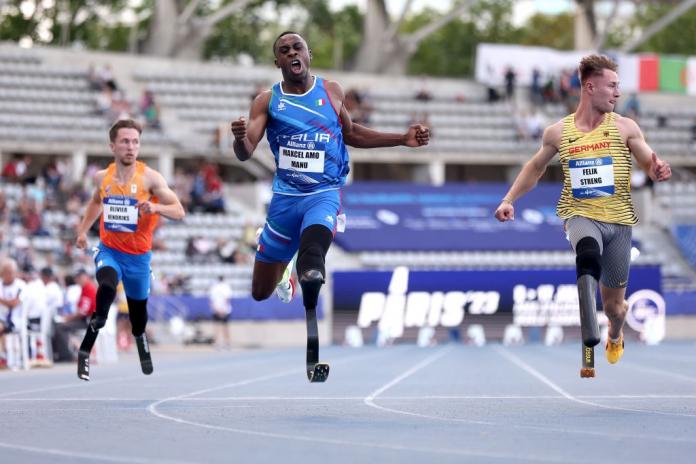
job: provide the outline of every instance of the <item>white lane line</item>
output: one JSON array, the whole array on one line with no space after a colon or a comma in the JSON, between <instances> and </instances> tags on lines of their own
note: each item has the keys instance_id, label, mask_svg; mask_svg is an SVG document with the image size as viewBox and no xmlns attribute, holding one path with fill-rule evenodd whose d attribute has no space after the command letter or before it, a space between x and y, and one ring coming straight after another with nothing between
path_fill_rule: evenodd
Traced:
<instances>
[{"instance_id":1,"label":"white lane line","mask_svg":"<svg viewBox=\"0 0 696 464\"><path fill-rule=\"evenodd\" d=\"M31 393L45 392L50 391L73 388L80 388L87 389L94 385L100 385L111 384L141 379L145 376L138 374L124 377L122 376L105 379L98 379L87 382L79 379L75 376L74 382L31 389L27 389L11 392L0 393L0 399ZM201 367L196 366L198 372L204 372L212 370L219 371L221 367L229 368L232 367L236 368L259 363L255 356L253 359L234 357L229 360L218 360L213 364L208 365ZM169 369L165 367L157 371L158 377L166 377L182 373L187 375L191 372L189 367L176 367ZM290 354L290 352L273 352L268 359L273 359L277 357L281 357L285 354ZM71 376L76 374L72 371Z\"/></svg>"},{"instance_id":2,"label":"white lane line","mask_svg":"<svg viewBox=\"0 0 696 464\"><path fill-rule=\"evenodd\" d=\"M122 463L151 464L189 464L193 461L164 460L160 459L153 459L134 457L119 457L108 455L103 455L91 453L73 452L50 448L40 448L29 446L0 442L0 448L12 449L22 451L71 458L83 459L95 461L115 462Z\"/></svg>"},{"instance_id":3,"label":"white lane line","mask_svg":"<svg viewBox=\"0 0 696 464\"><path fill-rule=\"evenodd\" d=\"M611 434L590 430L580 430L528 425L510 424L504 424L455 418L451 418L411 412L393 408L389 408L374 404L374 399L378 394L383 392L400 381L437 359L432 359L428 358L374 392L365 399L365 403L371 396L373 406L379 409L393 413L411 416L437 421L441 421L459 423L476 423L482 425L487 425L501 428L510 427L514 429L535 431L542 433L552 433L556 434L560 433L591 436L595 436L618 439L624 438L653 440L682 443L692 443L693 440L671 437L648 436L644 437L639 437L635 434L629 434L625 435L613 433ZM562 394L561 396L543 396L543 399L564 400L568 397ZM472 397L458 397L468 399L483 399L480 397L470 396ZM449 399L457 399L457 395L452 395ZM514 396L510 399L522 399ZM379 397L384 400L389 397ZM488 398L498 399L490 396ZM535 399L531 397L528 399Z\"/></svg>"},{"instance_id":4,"label":"white lane line","mask_svg":"<svg viewBox=\"0 0 696 464\"><path fill-rule=\"evenodd\" d=\"M598 408L648 414L652 414L692 418L696 418L696 415L641 409L629 408L616 406L612 406L594 402L588 401L572 395L528 364L510 351L498 346L493 347L500 355L543 383L567 399L574 402L581 404Z\"/></svg>"},{"instance_id":5,"label":"white lane line","mask_svg":"<svg viewBox=\"0 0 696 464\"><path fill-rule=\"evenodd\" d=\"M421 418L432 419L440 419L446 421L462 422L471 424L488 425L494 425L494 423L486 421L481 421L470 419L448 418L441 418L429 415L412 412L388 407L376 404L374 400L381 394L422 369L428 366L453 350L452 345L433 354L388 382L384 385L371 393L363 399L364 404L370 407L387 412Z\"/></svg>"},{"instance_id":6,"label":"white lane line","mask_svg":"<svg viewBox=\"0 0 696 464\"><path fill-rule=\"evenodd\" d=\"M540 400L567 400L562 395L431 395L409 396L398 396L380 395L380 401L407 401L442 400L446 401L455 400L469 401L488 400L527 400L531 401ZM208 397L182 398L176 401L183 402L206 402L291 401L365 401L365 396L235 396L233 397ZM158 401L154 398L113 398L109 397L93 398L69 397L65 398L0 398L0 403L35 402L149 402ZM666 394L626 394L606 395L575 395L576 398L585 399L639 400L665 399L682 400L689 400L696 399L696 395Z\"/></svg>"},{"instance_id":7,"label":"white lane line","mask_svg":"<svg viewBox=\"0 0 696 464\"><path fill-rule=\"evenodd\" d=\"M622 367L627 367L634 370L670 377L678 380L682 380L690 382L696 382L696 377L685 375L662 369L657 368L638 365L634 363L630 362L626 362L622 361L621 363Z\"/></svg>"},{"instance_id":8,"label":"white lane line","mask_svg":"<svg viewBox=\"0 0 696 464\"><path fill-rule=\"evenodd\" d=\"M385 391L409 377L418 371L426 367L453 350L452 346L447 347L447 348L440 350L409 369L373 392L365 398L365 402L371 402L378 396Z\"/></svg>"},{"instance_id":9,"label":"white lane line","mask_svg":"<svg viewBox=\"0 0 696 464\"><path fill-rule=\"evenodd\" d=\"M15 395L52 391L71 388L88 388L85 382L75 377L75 381L70 383L55 385L47 387L44 387L4 393L0 394L0 399L9 398ZM96 384L100 385L135 379L137 377L132 377L97 380L89 382L92 385Z\"/></svg>"},{"instance_id":10,"label":"white lane line","mask_svg":"<svg viewBox=\"0 0 696 464\"><path fill-rule=\"evenodd\" d=\"M494 453L490 452L458 449L417 447L379 443L370 443L291 434L258 431L222 426L218 426L184 419L160 412L157 407L169 401L186 401L194 399L187 397L202 394L217 390L266 381L285 376L294 375L300 371L293 369L274 374L247 379L220 386L159 400L148 406L147 410L156 417L184 425L219 431L236 433L246 435L289 440L318 444L337 445L341 446L409 452L419 452L428 454L449 455L495 459L501 459L509 461L523 461L557 463L573 463L584 464L585 460L572 461L565 458L553 458L543 455L537 455L521 456L517 454ZM362 358L366 356L355 356L350 359L344 359L340 361L351 361L357 358ZM438 356L444 355L450 348Z\"/></svg>"},{"instance_id":11,"label":"white lane line","mask_svg":"<svg viewBox=\"0 0 696 464\"><path fill-rule=\"evenodd\" d=\"M660 368L640 365L635 362L627 361L625 356L619 364L620 367L665 376L680 380L691 382L696 382L696 377L683 374ZM654 357L657 359L663 360L672 359L666 357ZM638 357L644 356L645 357L650 357L643 353L638 355ZM557 356L561 350L554 351L554 355ZM691 359L692 362L695 359Z\"/></svg>"}]
</instances>

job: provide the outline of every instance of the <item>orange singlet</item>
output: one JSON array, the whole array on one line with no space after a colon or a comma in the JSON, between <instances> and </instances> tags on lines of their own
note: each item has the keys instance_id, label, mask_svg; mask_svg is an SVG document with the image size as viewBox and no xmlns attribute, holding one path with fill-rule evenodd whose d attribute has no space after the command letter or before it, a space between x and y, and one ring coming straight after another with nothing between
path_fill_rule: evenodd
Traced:
<instances>
[{"instance_id":1,"label":"orange singlet","mask_svg":"<svg viewBox=\"0 0 696 464\"><path fill-rule=\"evenodd\" d=\"M136 206L138 202L148 201L157 202L157 197L151 196L144 186L144 173L147 166L143 163L137 160L134 176L127 182L121 185L115 180L116 168L114 163L110 164L100 187L100 196L103 207L103 211L100 221L100 239L103 244L110 248L129 254L142 254L150 251L152 247L152 234L158 223L159 215L155 214L141 214Z\"/></svg>"}]
</instances>

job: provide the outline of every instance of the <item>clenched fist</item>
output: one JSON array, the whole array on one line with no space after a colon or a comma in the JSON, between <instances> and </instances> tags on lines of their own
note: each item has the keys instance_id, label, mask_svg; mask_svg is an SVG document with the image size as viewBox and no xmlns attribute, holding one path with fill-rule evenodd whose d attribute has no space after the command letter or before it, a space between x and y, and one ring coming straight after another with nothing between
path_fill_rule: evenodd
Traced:
<instances>
[{"instance_id":1,"label":"clenched fist","mask_svg":"<svg viewBox=\"0 0 696 464\"><path fill-rule=\"evenodd\" d=\"M77 235L76 242L76 247L79 249L85 250L86 249L88 245L87 238L86 234L82 233Z\"/></svg>"},{"instance_id":2,"label":"clenched fist","mask_svg":"<svg viewBox=\"0 0 696 464\"><path fill-rule=\"evenodd\" d=\"M511 202L507 201L502 201L498 207L495 212L495 216L500 222L504 222L514 220L514 208Z\"/></svg>"},{"instance_id":3,"label":"clenched fist","mask_svg":"<svg viewBox=\"0 0 696 464\"><path fill-rule=\"evenodd\" d=\"M411 147L417 147L427 145L429 141L430 136L430 132L428 127L420 124L415 124L410 126L407 132L404 136L404 145Z\"/></svg>"},{"instance_id":4,"label":"clenched fist","mask_svg":"<svg viewBox=\"0 0 696 464\"><path fill-rule=\"evenodd\" d=\"M241 117L231 122L231 131L233 135L236 140L241 141L246 138L247 132L247 123L246 118Z\"/></svg>"}]
</instances>

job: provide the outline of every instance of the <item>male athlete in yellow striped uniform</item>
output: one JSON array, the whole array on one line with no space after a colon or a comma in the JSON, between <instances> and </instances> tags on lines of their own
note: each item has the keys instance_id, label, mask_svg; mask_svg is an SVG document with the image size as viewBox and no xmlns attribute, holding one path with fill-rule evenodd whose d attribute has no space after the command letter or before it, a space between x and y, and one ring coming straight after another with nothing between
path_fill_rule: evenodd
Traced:
<instances>
[{"instance_id":1,"label":"male athlete in yellow striped uniform","mask_svg":"<svg viewBox=\"0 0 696 464\"><path fill-rule=\"evenodd\" d=\"M556 214L566 220L566 229L576 255L579 298L590 297L593 304L598 279L605 313L609 320L609 339L606 346L606 357L611 364L618 362L623 353L623 336L622 329L626 315L625 294L629 272L632 227L637 221L630 194L631 152L641 168L655 181L666 181L672 176L669 164L658 157L649 146L636 122L612 112L620 95L616 63L604 55L591 55L583 58L580 64L581 96L577 111L550 126L544 131L541 148L525 165L495 212L496 218L502 222L514 219L514 202L534 187L554 156L558 152L564 175L564 183Z\"/></svg>"}]
</instances>

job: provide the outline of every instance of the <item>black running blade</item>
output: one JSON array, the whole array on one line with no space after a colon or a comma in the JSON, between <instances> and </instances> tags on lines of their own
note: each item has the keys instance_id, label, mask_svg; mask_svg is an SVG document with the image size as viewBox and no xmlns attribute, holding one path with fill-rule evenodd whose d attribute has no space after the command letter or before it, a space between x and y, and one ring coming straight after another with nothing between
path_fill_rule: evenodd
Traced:
<instances>
[{"instance_id":1,"label":"black running blade","mask_svg":"<svg viewBox=\"0 0 696 464\"><path fill-rule=\"evenodd\" d=\"M90 381L89 372L89 358L90 352L78 351L78 378L86 381Z\"/></svg>"},{"instance_id":2,"label":"black running blade","mask_svg":"<svg viewBox=\"0 0 696 464\"><path fill-rule=\"evenodd\" d=\"M149 344L145 335L143 334L141 337L136 337L136 343L140 360L141 369L144 375L149 375L153 373L153 364L149 348Z\"/></svg>"},{"instance_id":3,"label":"black running blade","mask_svg":"<svg viewBox=\"0 0 696 464\"><path fill-rule=\"evenodd\" d=\"M319 349L318 326L317 318L315 309L306 309L307 343L306 367L308 380L313 383L325 382L329 374L329 364L319 362Z\"/></svg>"},{"instance_id":4,"label":"black running blade","mask_svg":"<svg viewBox=\"0 0 696 464\"><path fill-rule=\"evenodd\" d=\"M151 375L153 372L153 364L151 359L149 359L145 360L141 359L141 369L144 375Z\"/></svg>"},{"instance_id":5,"label":"black running blade","mask_svg":"<svg viewBox=\"0 0 696 464\"><path fill-rule=\"evenodd\" d=\"M582 339L585 346L594 347L600 342L600 336L596 313L596 303L597 281L591 275L583 275L578 278L577 283L579 298L579 303Z\"/></svg>"},{"instance_id":6,"label":"black running blade","mask_svg":"<svg viewBox=\"0 0 696 464\"><path fill-rule=\"evenodd\" d=\"M581 378L591 378L595 377L594 358L594 347L583 344L582 357L582 367L580 373Z\"/></svg>"},{"instance_id":7,"label":"black running blade","mask_svg":"<svg viewBox=\"0 0 696 464\"><path fill-rule=\"evenodd\" d=\"M307 371L309 382L316 383L324 382L328 379L330 367L328 363L318 363L313 366L307 365Z\"/></svg>"}]
</instances>

